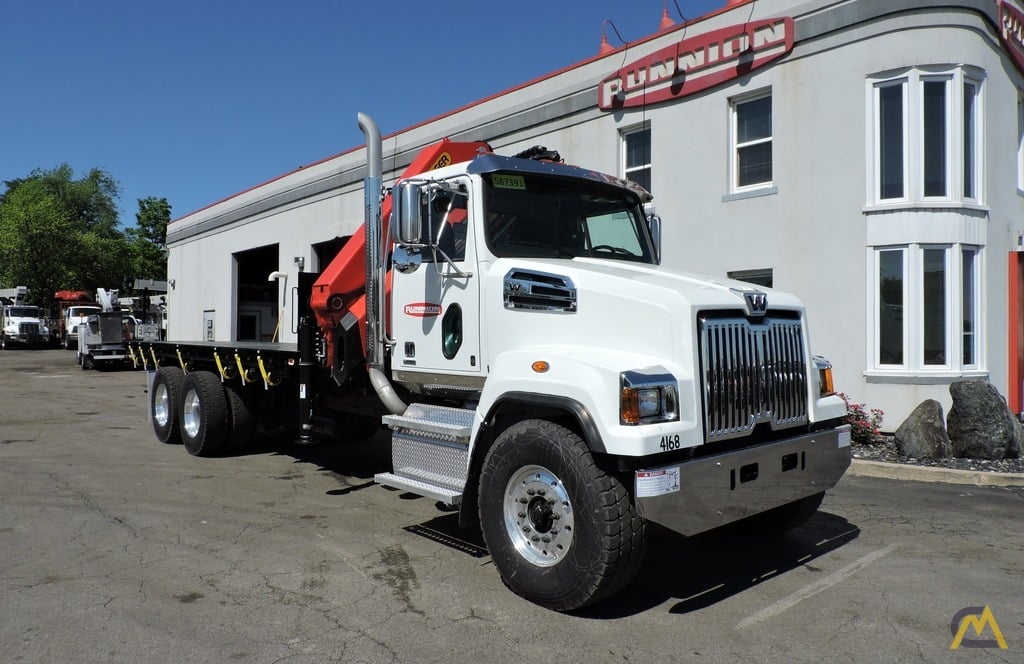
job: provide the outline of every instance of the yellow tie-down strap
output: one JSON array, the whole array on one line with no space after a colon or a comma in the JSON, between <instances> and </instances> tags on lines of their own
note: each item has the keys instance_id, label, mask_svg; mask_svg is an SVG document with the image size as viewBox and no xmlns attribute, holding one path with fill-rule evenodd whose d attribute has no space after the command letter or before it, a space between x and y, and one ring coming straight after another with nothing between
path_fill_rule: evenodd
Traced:
<instances>
[{"instance_id":1,"label":"yellow tie-down strap","mask_svg":"<svg viewBox=\"0 0 1024 664\"><path fill-rule=\"evenodd\" d=\"M251 370L246 370L243 365L240 355L236 352L234 355L241 379L244 384L256 382L255 371Z\"/></svg>"},{"instance_id":2,"label":"yellow tie-down strap","mask_svg":"<svg viewBox=\"0 0 1024 664\"><path fill-rule=\"evenodd\" d=\"M269 387L279 385L282 381L280 378L273 375L266 369L262 355L257 354L257 360L259 368L265 384L265 389L269 389Z\"/></svg>"},{"instance_id":3,"label":"yellow tie-down strap","mask_svg":"<svg viewBox=\"0 0 1024 664\"><path fill-rule=\"evenodd\" d=\"M222 362L219 352L214 351L214 359L222 382L232 379L235 375L235 369L229 362L227 363Z\"/></svg>"}]
</instances>

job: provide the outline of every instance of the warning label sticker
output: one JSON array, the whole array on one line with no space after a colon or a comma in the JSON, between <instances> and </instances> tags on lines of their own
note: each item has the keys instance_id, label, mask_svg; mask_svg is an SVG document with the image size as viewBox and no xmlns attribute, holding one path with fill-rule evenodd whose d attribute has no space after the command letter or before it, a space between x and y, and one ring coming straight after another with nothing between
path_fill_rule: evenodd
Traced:
<instances>
[{"instance_id":1,"label":"warning label sticker","mask_svg":"<svg viewBox=\"0 0 1024 664\"><path fill-rule=\"evenodd\" d=\"M637 497L652 497L680 491L680 470L678 466L658 470L648 471L636 471L636 485Z\"/></svg>"}]
</instances>

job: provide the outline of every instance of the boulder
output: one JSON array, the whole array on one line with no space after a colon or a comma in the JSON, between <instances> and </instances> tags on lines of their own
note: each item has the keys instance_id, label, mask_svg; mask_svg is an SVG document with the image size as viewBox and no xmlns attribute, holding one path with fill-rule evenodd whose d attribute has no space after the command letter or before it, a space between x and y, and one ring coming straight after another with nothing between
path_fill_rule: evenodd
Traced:
<instances>
[{"instance_id":1,"label":"boulder","mask_svg":"<svg viewBox=\"0 0 1024 664\"><path fill-rule=\"evenodd\" d=\"M914 410L895 432L894 441L898 452L901 456L920 459L935 459L951 457L951 444L945 428L942 405L937 400L926 400L917 406Z\"/></svg>"},{"instance_id":2,"label":"boulder","mask_svg":"<svg viewBox=\"0 0 1024 664\"><path fill-rule=\"evenodd\" d=\"M953 403L947 418L947 429L954 456L958 457L993 460L1019 457L1021 453L1021 424L1009 409L1005 400L989 382L971 380L952 383L949 388Z\"/></svg>"}]
</instances>

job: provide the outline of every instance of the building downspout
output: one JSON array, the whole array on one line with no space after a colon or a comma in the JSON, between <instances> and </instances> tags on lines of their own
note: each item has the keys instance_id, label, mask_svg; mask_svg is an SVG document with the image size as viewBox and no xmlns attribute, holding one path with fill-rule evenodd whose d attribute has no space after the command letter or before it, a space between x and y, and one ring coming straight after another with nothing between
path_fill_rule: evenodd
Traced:
<instances>
[{"instance_id":1,"label":"building downspout","mask_svg":"<svg viewBox=\"0 0 1024 664\"><path fill-rule=\"evenodd\" d=\"M385 407L394 414L403 414L407 406L398 395L384 372L383 298L381 292L383 285L381 196L382 190L382 145L380 131L374 120L367 114L360 112L357 117L359 126L366 139L367 161L367 174L364 182L365 228L365 290L367 321L366 339L367 345L367 365L370 382Z\"/></svg>"}]
</instances>

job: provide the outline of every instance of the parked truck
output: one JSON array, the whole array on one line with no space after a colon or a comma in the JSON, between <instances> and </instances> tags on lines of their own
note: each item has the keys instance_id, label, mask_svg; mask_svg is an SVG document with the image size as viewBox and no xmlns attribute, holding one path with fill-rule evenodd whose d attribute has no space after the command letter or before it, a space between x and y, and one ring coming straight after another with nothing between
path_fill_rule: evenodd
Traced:
<instances>
[{"instance_id":1,"label":"parked truck","mask_svg":"<svg viewBox=\"0 0 1024 664\"><path fill-rule=\"evenodd\" d=\"M7 349L15 345L23 347L42 347L48 345L50 332L39 307L25 304L5 304L0 306L0 349Z\"/></svg>"},{"instance_id":2,"label":"parked truck","mask_svg":"<svg viewBox=\"0 0 1024 664\"><path fill-rule=\"evenodd\" d=\"M79 329L86 321L90 314L97 313L102 310L93 297L87 291L77 290L62 290L55 293L54 298L58 307L59 319L58 342L67 350L78 347Z\"/></svg>"},{"instance_id":3,"label":"parked truck","mask_svg":"<svg viewBox=\"0 0 1024 664\"><path fill-rule=\"evenodd\" d=\"M301 443L332 433L341 440L373 435L384 422L390 430L393 469L376 475L377 482L457 508L461 525L479 527L503 582L522 597L553 610L571 610L603 600L626 586L640 566L649 522L689 536L740 520L781 531L807 520L850 463L850 434L827 361L812 354L805 309L793 295L738 282L685 274L660 266L657 234L644 212L649 193L620 178L565 164L545 149L509 158L494 153L486 143L439 142L423 150L388 191L383 188L380 134L374 121L361 113L358 121L367 138L366 220L322 274L300 274L298 343L172 341L128 344L131 356L151 372L150 406L155 437L204 457L241 443L257 429L291 429Z\"/></svg>"}]
</instances>

